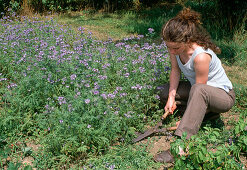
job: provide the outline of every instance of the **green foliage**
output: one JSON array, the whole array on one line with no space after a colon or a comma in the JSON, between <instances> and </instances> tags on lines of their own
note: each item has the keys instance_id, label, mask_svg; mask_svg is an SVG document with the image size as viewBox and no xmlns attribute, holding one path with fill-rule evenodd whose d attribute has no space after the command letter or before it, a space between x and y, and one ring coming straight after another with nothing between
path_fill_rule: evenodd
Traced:
<instances>
[{"instance_id":1,"label":"green foliage","mask_svg":"<svg viewBox=\"0 0 247 170\"><path fill-rule=\"evenodd\" d=\"M6 17L1 21L0 32L0 55L5 57L0 57L0 93L1 97L0 110L0 166L14 167L21 165L17 162L6 162L7 157L17 153L25 155L31 155L35 158L34 166L40 169L55 168L69 168L73 164L87 168L105 169L114 168L124 169L128 167L135 169L155 169L158 165L153 162L146 151L146 146L134 148L127 143L134 137L134 132L141 130L149 120L155 120L160 118L159 102L153 92L155 86L167 82L167 74L169 70L169 64L166 47L162 44L154 44L152 39L157 36L163 22L177 13L182 8L176 5L175 8L167 7L167 11L162 13L159 8L136 12L114 14L116 20L120 18L122 22L113 23L118 27L133 33L139 32L145 35L145 40L141 35L125 38L120 41L114 42L110 39L103 41L93 39L91 33L80 27L77 31L64 25L60 25L52 19L47 17L47 21L41 21L36 18L32 20L25 17L16 20ZM241 153L246 154L246 87L234 84L236 95L236 106L233 110L240 115L239 120L230 131L218 128L206 127L201 130L197 136L188 141L183 137L172 144L172 152L177 155L179 146L189 150L189 155L176 157L175 170L183 167L189 169L237 169L242 167L239 158ZM225 41L226 46L234 48L234 57L238 54L236 58L246 59L245 32L240 30L235 32L233 42ZM23 140L32 136L42 145L42 149L35 153L25 146L21 149L16 146L12 150L10 146L16 141ZM78 24L93 22L110 18L111 15L103 15L96 19L90 13ZM221 35L227 35L227 32L218 33L224 24L221 24L219 29L215 31L215 37L220 39ZM107 24L101 23L101 25L113 24L111 19ZM147 29L154 28L155 32ZM224 44L219 39L219 44Z\"/></svg>"},{"instance_id":2,"label":"green foliage","mask_svg":"<svg viewBox=\"0 0 247 170\"><path fill-rule=\"evenodd\" d=\"M235 152L234 153L237 157L238 159L239 157L239 152L242 151L245 153L247 152L247 125L246 120L247 116L247 112L246 109L243 113L243 114L240 115L239 120L236 126L235 125L234 134L236 137L236 142L237 148Z\"/></svg>"},{"instance_id":3,"label":"green foliage","mask_svg":"<svg viewBox=\"0 0 247 170\"><path fill-rule=\"evenodd\" d=\"M84 167L84 168L95 169L126 169L127 167L130 169L157 169L159 165L156 164L152 161L151 160L152 158L147 151L148 147L144 145L134 147L129 145L127 146L115 146L104 155L103 155L98 158L90 158Z\"/></svg>"},{"instance_id":4,"label":"green foliage","mask_svg":"<svg viewBox=\"0 0 247 170\"><path fill-rule=\"evenodd\" d=\"M182 166L185 169L215 169L216 167L222 169L240 169L244 166L240 162L239 157L240 151L245 151L241 149L246 146L238 142L244 142L246 139L246 134L240 137L244 139L237 140L233 143L229 137L229 133L223 134L222 137L222 132L218 129L209 128L205 127L205 131L199 136L193 137L188 141L184 138L178 139L171 145L172 149L172 153L175 155L179 155L179 146L188 152L188 155L178 156L175 159L175 165L174 169L180 169ZM232 136L236 135L239 136L239 132L236 131L231 133ZM246 123L241 122L241 126L246 126ZM245 134L247 130L242 130L244 131ZM239 126L237 124L236 128Z\"/></svg>"},{"instance_id":5,"label":"green foliage","mask_svg":"<svg viewBox=\"0 0 247 170\"><path fill-rule=\"evenodd\" d=\"M236 97L236 105L240 106L237 108L242 109L243 109L243 110L247 108L247 87L240 84L234 84L234 89Z\"/></svg>"},{"instance_id":6,"label":"green foliage","mask_svg":"<svg viewBox=\"0 0 247 170\"><path fill-rule=\"evenodd\" d=\"M205 126L196 136L192 136L190 140L186 140L186 134L180 139L176 139L176 141L171 144L171 150L175 157L175 164L174 169L179 169L182 167L184 169L241 169L245 166L240 162L240 153L246 155L247 151L247 146L246 148L247 140L247 124L246 120L247 116L246 105L246 88L236 87L237 104L244 108L240 109L240 113L238 121L233 124L233 128L229 130L210 127L211 126ZM188 154L180 156L179 153L179 146Z\"/></svg>"},{"instance_id":7,"label":"green foliage","mask_svg":"<svg viewBox=\"0 0 247 170\"><path fill-rule=\"evenodd\" d=\"M137 8L140 14L145 14L140 17L147 16L148 20L152 15L147 8L152 7L158 6L160 10L155 17L158 21L159 24L159 17L168 13L173 13L169 11L184 6L191 7L196 10L203 14L203 18L207 21L207 28L211 30L218 30L211 35L215 38L226 36L224 30L228 31L226 33L232 32L235 30L239 29L247 16L246 9L247 5L247 1L215 0L208 0L204 1L196 0L180 0L172 1L168 0L164 1L158 0L117 0L100 1L92 0L64 0L60 1L56 0L41 0L43 1L35 0L25 1L15 0L11 1L1 0L1 4L0 9L1 12L7 12L7 8L11 8L14 12L20 12L28 7L35 12L60 12L77 11L90 8L94 11L97 11L102 9L106 12L114 12L122 10L132 10L136 11ZM157 26L153 27L153 25L151 26L157 30ZM143 9L145 10L140 10L140 8Z\"/></svg>"},{"instance_id":8,"label":"green foliage","mask_svg":"<svg viewBox=\"0 0 247 170\"><path fill-rule=\"evenodd\" d=\"M227 22L226 22L230 30L230 31L234 31L234 29L239 28L241 27L243 22L245 22L247 16L247 12L246 10L247 6L247 2L246 1L238 0L233 1L229 0L217 0L217 5L221 16L225 16L227 20ZM245 28L246 30L246 27Z\"/></svg>"},{"instance_id":9,"label":"green foliage","mask_svg":"<svg viewBox=\"0 0 247 170\"><path fill-rule=\"evenodd\" d=\"M151 8L145 8L141 10L116 11L115 13L101 13L89 12L93 10L83 10L83 12L75 16L65 15L60 17L60 21L69 23L73 25L83 25L96 30L92 30L101 35L98 37L106 39L111 36L114 39L121 39L129 34L139 34L146 35L148 28L153 28L155 31L155 37L156 41L160 41L160 32L163 24L178 13L182 8L182 6L178 4L166 4ZM187 7L191 7L192 9L201 13L203 26L205 27L212 37L213 41L221 48L222 52L219 56L223 61L224 63L245 66L247 61L246 60L246 17L243 15L238 15L240 18L235 26L229 27L229 21L227 18L219 8L218 2L214 1L197 1L186 1L184 5ZM243 6L239 5L239 8L246 9Z\"/></svg>"},{"instance_id":10,"label":"green foliage","mask_svg":"<svg viewBox=\"0 0 247 170\"><path fill-rule=\"evenodd\" d=\"M71 163L77 160L85 162L89 155L100 155L104 153L116 142L127 143L134 137L134 131L144 128L144 117L151 119L157 118L159 101L153 91L156 85L166 82L169 66L166 46L162 43L158 45L153 43L143 42L141 36L127 38L121 42L115 43L111 40L104 42L93 39L91 33L85 33L84 28L79 28L75 33L71 28L58 24L53 20L41 21L36 18L32 20L22 17L23 21L16 20L9 22L3 20L0 28L2 37L0 54L5 57L0 59L2 70L0 77L3 110L1 114L0 126L4 136L14 136L18 133L21 137L28 136L36 136L44 147L38 158L49 157L49 161L38 166L49 168ZM31 154L26 147L22 151L24 155ZM154 30L150 30L151 37Z\"/></svg>"},{"instance_id":11,"label":"green foliage","mask_svg":"<svg viewBox=\"0 0 247 170\"><path fill-rule=\"evenodd\" d=\"M223 60L226 64L230 65L232 64L244 67L247 63L247 42L246 40L247 36L247 32L242 28L240 29L235 31L234 35L232 40L228 39L223 40L221 41L217 41L217 43L221 49L222 51L223 52L219 55Z\"/></svg>"}]
</instances>

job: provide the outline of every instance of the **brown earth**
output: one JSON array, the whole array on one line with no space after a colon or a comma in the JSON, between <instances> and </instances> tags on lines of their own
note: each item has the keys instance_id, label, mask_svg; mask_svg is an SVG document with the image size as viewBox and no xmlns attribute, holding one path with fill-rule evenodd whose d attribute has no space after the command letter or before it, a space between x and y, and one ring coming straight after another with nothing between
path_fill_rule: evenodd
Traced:
<instances>
[{"instance_id":1,"label":"brown earth","mask_svg":"<svg viewBox=\"0 0 247 170\"><path fill-rule=\"evenodd\" d=\"M171 138L167 138L167 136L152 136L137 143L137 145L142 144L148 144L150 145L148 149L148 150L153 157L160 152L164 150L166 150L170 149ZM163 170L165 168L169 168L173 167L173 163L166 163L162 165L161 166L158 170Z\"/></svg>"}]
</instances>

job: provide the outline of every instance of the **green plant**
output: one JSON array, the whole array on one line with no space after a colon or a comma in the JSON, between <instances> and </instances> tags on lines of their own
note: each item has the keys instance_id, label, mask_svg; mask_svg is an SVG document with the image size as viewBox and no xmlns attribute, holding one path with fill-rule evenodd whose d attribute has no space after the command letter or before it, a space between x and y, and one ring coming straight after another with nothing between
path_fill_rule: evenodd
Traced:
<instances>
[{"instance_id":1,"label":"green plant","mask_svg":"<svg viewBox=\"0 0 247 170\"><path fill-rule=\"evenodd\" d=\"M194 136L189 140L185 139L186 135L183 136L182 139L178 139L171 145L173 154L178 156L175 157L175 164L174 169L180 169L181 167L185 169L213 169L217 168L222 169L239 169L243 167L243 166L240 162L238 157L232 156L240 153L240 151L236 144L232 143L233 142L227 143L225 142L229 140L228 132L222 139L222 135L219 130L220 129L205 128L206 131L202 135L194 137ZM179 157L179 146L189 154L180 156Z\"/></svg>"},{"instance_id":2,"label":"green plant","mask_svg":"<svg viewBox=\"0 0 247 170\"><path fill-rule=\"evenodd\" d=\"M152 158L147 151L148 150L148 146L147 145L143 145L132 147L134 146L129 145L125 145L123 146L115 146L105 154L100 156L101 157L95 158L93 157L89 159L84 168L95 169L127 169L125 168L134 169L155 169L159 168L159 165L150 160L152 160Z\"/></svg>"},{"instance_id":3,"label":"green plant","mask_svg":"<svg viewBox=\"0 0 247 170\"><path fill-rule=\"evenodd\" d=\"M159 100L153 92L155 85L166 81L169 67L167 52L164 43L158 44L143 42L141 36L131 37L122 42L115 43L111 40L104 42L93 39L91 33L86 33L84 29L80 28L75 32L67 26L60 25L53 20L41 21L36 18L32 20L23 17L23 21L8 22L3 19L1 27L3 39L0 44L5 47L0 49L0 54L6 57L0 59L3 67L1 74L1 87L3 111L1 115L6 118L0 120L5 130L3 134L14 137L16 132L22 139L26 136L36 136L44 147L42 155L50 158L49 162L42 165L51 168L57 166L68 165L79 160L83 163L91 155L102 155L116 142L127 143L132 139L136 130L141 130L144 126L144 117L151 119L156 119ZM11 29L11 35L7 34Z\"/></svg>"},{"instance_id":4,"label":"green plant","mask_svg":"<svg viewBox=\"0 0 247 170\"><path fill-rule=\"evenodd\" d=\"M244 166L240 160L240 154L246 155L247 131L246 126L247 128L246 116L247 118L246 105L246 88L235 84L236 100L236 105L238 106L235 112L240 112L239 115L238 121L235 120L231 125L232 126L231 130L209 126L209 124L205 126L201 129L197 135L192 136L190 140L186 140L186 134L183 134L182 139L176 139L171 145L171 150L175 158L175 164L174 169L179 169L182 167L185 169L240 169ZM180 156L179 153L179 147L183 148L183 149L188 154Z\"/></svg>"}]
</instances>

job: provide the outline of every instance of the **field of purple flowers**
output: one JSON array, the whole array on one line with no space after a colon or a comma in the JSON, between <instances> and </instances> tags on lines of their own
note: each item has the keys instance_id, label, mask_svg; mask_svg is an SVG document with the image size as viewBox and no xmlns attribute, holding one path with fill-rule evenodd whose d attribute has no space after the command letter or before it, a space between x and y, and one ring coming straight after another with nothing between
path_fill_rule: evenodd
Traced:
<instances>
[{"instance_id":1,"label":"field of purple flowers","mask_svg":"<svg viewBox=\"0 0 247 170\"><path fill-rule=\"evenodd\" d=\"M135 37L130 37L116 43L110 39L104 42L92 38L92 33L86 31L81 27L76 30L71 29L68 25L60 25L50 17L42 21L37 18L17 17L13 19L9 17L2 17L0 29L0 93L1 97L0 142L0 148L7 149L12 142L15 152L23 152L16 144L17 140L32 138L42 145L42 149L36 158L36 166L42 168L51 168L60 165L75 163L84 164L90 157L103 154L113 145L119 142L128 144L134 136L134 132L143 128L145 121L159 119L162 112L157 113L159 101L153 90L156 86L167 81L167 73L169 66L165 44L157 44L145 42L142 35ZM0 166L6 166L8 162L4 162ZM152 34L154 30L150 29L148 34ZM1 160L6 158L0 154Z\"/></svg>"}]
</instances>

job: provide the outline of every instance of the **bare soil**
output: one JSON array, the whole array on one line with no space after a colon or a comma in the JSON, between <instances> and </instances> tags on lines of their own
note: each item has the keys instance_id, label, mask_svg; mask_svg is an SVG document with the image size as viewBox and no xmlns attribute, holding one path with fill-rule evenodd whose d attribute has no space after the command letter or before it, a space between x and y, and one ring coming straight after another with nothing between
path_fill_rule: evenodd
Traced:
<instances>
[{"instance_id":1,"label":"bare soil","mask_svg":"<svg viewBox=\"0 0 247 170\"><path fill-rule=\"evenodd\" d=\"M169 138L166 136L152 136L137 143L137 145L144 144L148 144L150 145L148 149L148 150L153 157L160 152L165 150L169 150L170 148L171 138ZM173 163L166 163L162 165L161 166L158 170L163 170L165 168L169 168L173 167Z\"/></svg>"},{"instance_id":2,"label":"bare soil","mask_svg":"<svg viewBox=\"0 0 247 170\"><path fill-rule=\"evenodd\" d=\"M31 166L33 170L35 170L37 169L33 167L33 163L34 159L32 156L26 156L28 157L24 157L22 160L22 164L25 166L29 165ZM41 146L41 145L35 143L34 141L29 141L31 142L26 143L26 146L31 148L32 152L37 152Z\"/></svg>"},{"instance_id":3,"label":"bare soil","mask_svg":"<svg viewBox=\"0 0 247 170\"><path fill-rule=\"evenodd\" d=\"M232 82L232 83L239 84L240 84L247 87L247 69L245 68L240 67L236 66L228 66L223 64L223 66L226 72L228 77Z\"/></svg>"}]
</instances>

